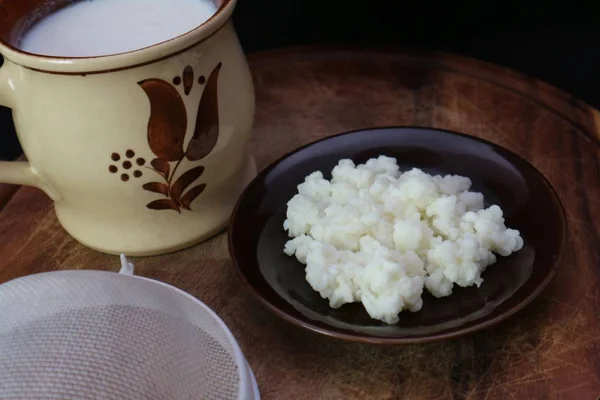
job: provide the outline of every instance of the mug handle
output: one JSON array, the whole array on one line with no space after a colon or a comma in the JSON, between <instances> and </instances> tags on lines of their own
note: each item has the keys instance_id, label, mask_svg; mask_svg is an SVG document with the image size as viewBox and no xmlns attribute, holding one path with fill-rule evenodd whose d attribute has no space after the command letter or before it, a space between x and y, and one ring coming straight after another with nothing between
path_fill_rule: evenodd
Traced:
<instances>
[{"instance_id":1,"label":"mug handle","mask_svg":"<svg viewBox=\"0 0 600 400\"><path fill-rule=\"evenodd\" d=\"M33 186L42 190L54 200L58 200L58 195L52 188L49 183L39 176L35 169L31 166L29 162L19 161L0 161L0 183L5 183L9 184ZM10 63L5 57L4 64L0 69L0 105L13 108L14 88L10 75Z\"/></svg>"}]
</instances>

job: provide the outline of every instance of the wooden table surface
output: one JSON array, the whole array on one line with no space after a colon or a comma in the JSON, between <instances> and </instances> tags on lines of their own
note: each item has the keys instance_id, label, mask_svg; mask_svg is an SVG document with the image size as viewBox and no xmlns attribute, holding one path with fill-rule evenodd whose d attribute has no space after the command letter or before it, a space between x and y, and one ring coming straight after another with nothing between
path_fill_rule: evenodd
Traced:
<instances>
[{"instance_id":1,"label":"wooden table surface","mask_svg":"<svg viewBox=\"0 0 600 400\"><path fill-rule=\"evenodd\" d=\"M555 187L567 211L570 234L566 259L552 283L534 303L502 324L488 330L452 341L403 347L383 347L341 342L296 328L271 315L246 292L233 273L225 233L195 247L169 255L133 259L137 274L164 281L195 295L215 310L232 330L253 369L264 399L596 399L600 394L600 231L595 221L600 221L600 113L580 101L539 81L494 65L447 55L394 49L377 50L321 47L271 52L249 56L258 99L252 149L261 169L285 153L305 143L345 130L388 125L423 125L460 131L495 142L525 157L545 175ZM118 258L92 251L77 243L62 230L53 212L51 201L37 189L0 187L0 282L41 271L78 268L118 270Z\"/></svg>"}]
</instances>

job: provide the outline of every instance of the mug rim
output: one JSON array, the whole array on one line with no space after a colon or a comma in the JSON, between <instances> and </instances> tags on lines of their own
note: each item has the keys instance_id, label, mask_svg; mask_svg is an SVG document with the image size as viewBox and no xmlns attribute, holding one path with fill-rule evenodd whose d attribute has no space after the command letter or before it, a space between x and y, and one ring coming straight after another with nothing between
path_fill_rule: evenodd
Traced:
<instances>
[{"instance_id":1,"label":"mug rim","mask_svg":"<svg viewBox=\"0 0 600 400\"><path fill-rule=\"evenodd\" d=\"M0 53L5 59L23 67L39 72L66 75L81 75L105 73L129 69L157 62L177 55L200 44L224 28L231 18L237 0L210 0L216 3L220 1L220 5L212 16L191 30L177 36L134 50L106 55L77 57L68 57L45 55L26 52L0 38ZM0 0L0 16L2 9L2 4Z\"/></svg>"}]
</instances>

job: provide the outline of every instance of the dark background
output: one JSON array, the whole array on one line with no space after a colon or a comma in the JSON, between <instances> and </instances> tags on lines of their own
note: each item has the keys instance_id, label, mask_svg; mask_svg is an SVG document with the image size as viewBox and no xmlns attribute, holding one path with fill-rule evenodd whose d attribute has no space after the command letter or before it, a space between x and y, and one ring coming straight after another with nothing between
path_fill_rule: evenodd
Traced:
<instances>
[{"instance_id":1,"label":"dark background","mask_svg":"<svg viewBox=\"0 0 600 400\"><path fill-rule=\"evenodd\" d=\"M560 1L481 1L348 0L239 0L234 20L243 47L249 52L269 49L283 46L322 43L391 44L452 52L500 64L539 78L573 94L595 107L600 108L600 11L595 11L594 2ZM9 110L0 107L0 159L11 159L20 153Z\"/></svg>"}]
</instances>

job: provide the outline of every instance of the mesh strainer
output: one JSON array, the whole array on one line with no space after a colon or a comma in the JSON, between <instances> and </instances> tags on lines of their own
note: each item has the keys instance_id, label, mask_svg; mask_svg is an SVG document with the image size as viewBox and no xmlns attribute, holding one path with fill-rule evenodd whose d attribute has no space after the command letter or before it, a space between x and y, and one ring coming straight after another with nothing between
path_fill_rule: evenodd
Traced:
<instances>
[{"instance_id":1,"label":"mesh strainer","mask_svg":"<svg viewBox=\"0 0 600 400\"><path fill-rule=\"evenodd\" d=\"M120 274L100 271L62 271L43 273L20 278L0 285L0 399L161 399L227 399L256 400L260 398L253 374L232 334L218 316L202 303L185 292L160 282L132 275L133 267L123 256Z\"/></svg>"}]
</instances>

